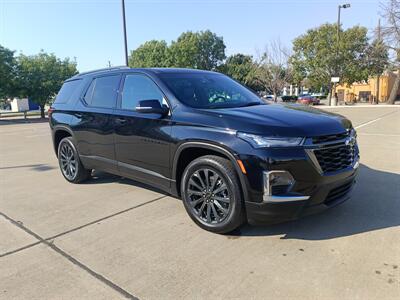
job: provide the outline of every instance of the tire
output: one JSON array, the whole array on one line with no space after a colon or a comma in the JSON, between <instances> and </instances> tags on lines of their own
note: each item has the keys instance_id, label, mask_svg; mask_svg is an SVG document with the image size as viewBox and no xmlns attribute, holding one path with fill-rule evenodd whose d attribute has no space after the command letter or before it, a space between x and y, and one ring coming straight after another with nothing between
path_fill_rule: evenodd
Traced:
<instances>
[{"instance_id":1,"label":"tire","mask_svg":"<svg viewBox=\"0 0 400 300\"><path fill-rule=\"evenodd\" d=\"M245 221L244 206L240 188L240 184L235 169L230 161L218 156L208 155L196 159L189 164L184 171L181 181L181 194L185 209L193 221L202 228L209 231L222 234L231 232L240 226Z\"/></svg>"},{"instance_id":2,"label":"tire","mask_svg":"<svg viewBox=\"0 0 400 300\"><path fill-rule=\"evenodd\" d=\"M91 175L91 170L85 169L80 160L79 155L73 142L72 137L64 137L60 142L58 148L58 158L60 170L62 174L67 181L71 183L80 183L88 179Z\"/></svg>"}]
</instances>

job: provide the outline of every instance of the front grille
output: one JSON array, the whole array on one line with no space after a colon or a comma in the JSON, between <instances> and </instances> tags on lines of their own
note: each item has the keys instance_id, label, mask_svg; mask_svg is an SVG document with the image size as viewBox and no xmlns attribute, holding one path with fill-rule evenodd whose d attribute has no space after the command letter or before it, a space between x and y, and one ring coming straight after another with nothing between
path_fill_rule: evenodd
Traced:
<instances>
[{"instance_id":1,"label":"front grille","mask_svg":"<svg viewBox=\"0 0 400 300\"><path fill-rule=\"evenodd\" d=\"M312 140L313 144L319 144L329 142L338 141L346 138L349 134L348 132L344 132L344 133L329 135L313 137Z\"/></svg>"},{"instance_id":2,"label":"front grille","mask_svg":"<svg viewBox=\"0 0 400 300\"><path fill-rule=\"evenodd\" d=\"M354 145L350 145L340 144L340 145L314 150L315 157L316 157L321 168L324 173L338 171L346 168L351 166L354 160L355 150Z\"/></svg>"},{"instance_id":3,"label":"front grille","mask_svg":"<svg viewBox=\"0 0 400 300\"><path fill-rule=\"evenodd\" d=\"M329 205L330 204L331 204L336 200L342 197L347 194L350 190L354 182L355 181L350 181L345 184L335 188L330 191L325 200L325 204Z\"/></svg>"}]
</instances>

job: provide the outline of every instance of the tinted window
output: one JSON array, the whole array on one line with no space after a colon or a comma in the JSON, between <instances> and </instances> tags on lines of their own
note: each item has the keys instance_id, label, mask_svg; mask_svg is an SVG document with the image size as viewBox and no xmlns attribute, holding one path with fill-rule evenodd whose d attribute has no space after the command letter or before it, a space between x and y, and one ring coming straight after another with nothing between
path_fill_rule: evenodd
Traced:
<instances>
[{"instance_id":1,"label":"tinted window","mask_svg":"<svg viewBox=\"0 0 400 300\"><path fill-rule=\"evenodd\" d=\"M221 74L215 73L165 73L160 75L160 77L180 101L192 107L201 108L220 108L237 107L263 104L262 100L255 94L246 88L230 78Z\"/></svg>"},{"instance_id":2,"label":"tinted window","mask_svg":"<svg viewBox=\"0 0 400 300\"><path fill-rule=\"evenodd\" d=\"M119 85L120 77L119 75L114 75L112 76L107 76L95 78L92 82L87 91L84 98L86 103L92 106L99 107L111 108L115 107L116 98Z\"/></svg>"},{"instance_id":3,"label":"tinted window","mask_svg":"<svg viewBox=\"0 0 400 300\"><path fill-rule=\"evenodd\" d=\"M55 102L56 103L66 103L68 102L81 91L81 86L82 80L72 80L74 81L69 81L64 83L56 97Z\"/></svg>"},{"instance_id":4,"label":"tinted window","mask_svg":"<svg viewBox=\"0 0 400 300\"><path fill-rule=\"evenodd\" d=\"M122 93L121 109L130 109L134 110L138 105L139 101L144 100L158 100L162 105L163 101L163 95L158 87L151 79L147 77L142 75L133 74L126 76Z\"/></svg>"}]
</instances>

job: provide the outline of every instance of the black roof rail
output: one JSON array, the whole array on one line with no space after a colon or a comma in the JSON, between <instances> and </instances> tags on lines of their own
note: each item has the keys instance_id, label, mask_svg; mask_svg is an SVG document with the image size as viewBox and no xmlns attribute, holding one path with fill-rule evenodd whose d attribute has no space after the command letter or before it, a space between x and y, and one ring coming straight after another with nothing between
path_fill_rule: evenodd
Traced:
<instances>
[{"instance_id":1,"label":"black roof rail","mask_svg":"<svg viewBox=\"0 0 400 300\"><path fill-rule=\"evenodd\" d=\"M94 70L85 72L79 73L72 77L72 78L81 77L79 76L95 73L105 71L117 70L122 69L129 69L129 67L125 66L114 66L116 67L111 67L99 69Z\"/></svg>"}]
</instances>

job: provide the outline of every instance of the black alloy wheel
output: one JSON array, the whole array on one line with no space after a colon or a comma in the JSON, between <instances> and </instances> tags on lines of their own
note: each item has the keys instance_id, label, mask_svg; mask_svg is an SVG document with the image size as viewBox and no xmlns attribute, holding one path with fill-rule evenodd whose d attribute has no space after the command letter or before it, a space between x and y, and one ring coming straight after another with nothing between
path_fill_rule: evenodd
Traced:
<instances>
[{"instance_id":1,"label":"black alloy wheel","mask_svg":"<svg viewBox=\"0 0 400 300\"><path fill-rule=\"evenodd\" d=\"M89 178L91 174L91 170L85 169L80 160L72 139L71 137L67 137L62 139L59 145L58 150L58 156L59 164L61 172L66 180L72 183L79 183Z\"/></svg>"},{"instance_id":2,"label":"black alloy wheel","mask_svg":"<svg viewBox=\"0 0 400 300\"><path fill-rule=\"evenodd\" d=\"M199 158L190 163L186 168L182 177L181 188L181 193L185 208L192 219L201 227L207 230L218 233L226 233L235 229L243 223L244 219L243 203L237 174L229 160L218 156L208 155Z\"/></svg>"}]
</instances>

